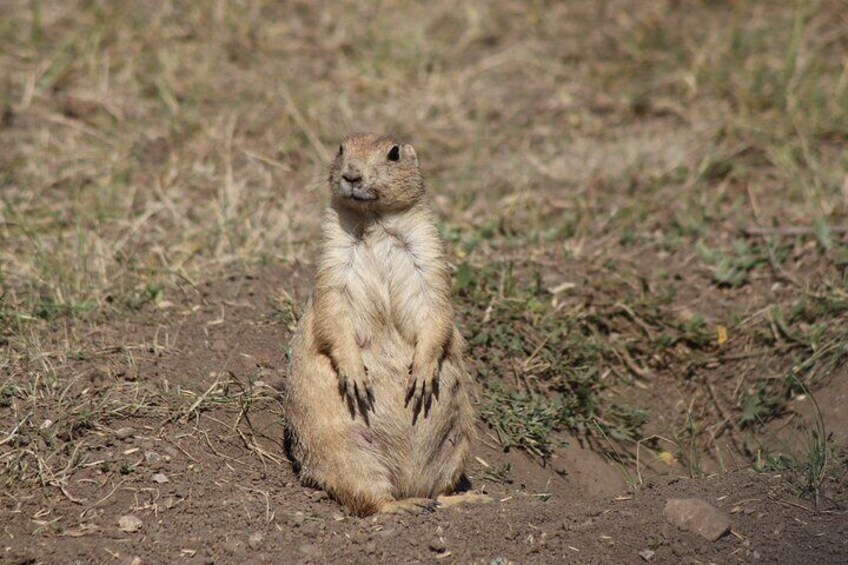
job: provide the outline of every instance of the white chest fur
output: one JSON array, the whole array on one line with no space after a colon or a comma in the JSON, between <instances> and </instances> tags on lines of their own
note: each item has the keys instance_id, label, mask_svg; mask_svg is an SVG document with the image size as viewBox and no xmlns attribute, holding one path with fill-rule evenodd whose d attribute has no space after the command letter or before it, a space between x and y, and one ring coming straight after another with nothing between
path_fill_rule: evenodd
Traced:
<instances>
[{"instance_id":1,"label":"white chest fur","mask_svg":"<svg viewBox=\"0 0 848 565\"><path fill-rule=\"evenodd\" d=\"M363 229L344 229L337 219L330 215L328 221L336 220L336 226L327 226L330 236L325 246L322 269L327 274L332 273L333 282L348 302L359 344L367 342L378 328L394 328L412 345L428 320L435 296L442 291L444 276L444 260L438 235L428 212L422 211L378 219L371 222Z\"/></svg>"}]
</instances>

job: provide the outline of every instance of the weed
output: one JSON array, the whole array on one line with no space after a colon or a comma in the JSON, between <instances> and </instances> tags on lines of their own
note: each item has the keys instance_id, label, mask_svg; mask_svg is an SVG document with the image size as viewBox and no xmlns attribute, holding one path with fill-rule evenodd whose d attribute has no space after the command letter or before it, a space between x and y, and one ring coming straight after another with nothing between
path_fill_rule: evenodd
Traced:
<instances>
[{"instance_id":1,"label":"weed","mask_svg":"<svg viewBox=\"0 0 848 565\"><path fill-rule=\"evenodd\" d=\"M144 306L150 303L156 303L163 300L165 287L164 284L158 281L153 281L146 284L141 288L131 291L124 300L126 307L132 311L136 311L140 309Z\"/></svg>"},{"instance_id":2,"label":"weed","mask_svg":"<svg viewBox=\"0 0 848 565\"><path fill-rule=\"evenodd\" d=\"M768 263L767 257L759 248L751 246L743 240L735 240L730 251L711 249L704 243L698 244L698 251L702 258L711 268L712 278L715 283L721 286L738 287L750 281L750 272L757 267Z\"/></svg>"},{"instance_id":3,"label":"weed","mask_svg":"<svg viewBox=\"0 0 848 565\"><path fill-rule=\"evenodd\" d=\"M824 483L829 477L835 481L838 479L840 454L838 444L828 435L817 400L803 385L800 381L796 381L797 386L803 390L812 407L812 412L809 418L803 418L794 427L794 437L784 438L784 448L777 452L768 452L759 468L763 471L782 474L786 478L789 485L798 496L812 500L818 509L822 502Z\"/></svg>"},{"instance_id":4,"label":"weed","mask_svg":"<svg viewBox=\"0 0 848 565\"><path fill-rule=\"evenodd\" d=\"M481 477L482 480L498 483L505 484L511 483L512 481L510 477L512 471L512 467L510 463L505 463L505 464L487 468Z\"/></svg>"},{"instance_id":5,"label":"weed","mask_svg":"<svg viewBox=\"0 0 848 565\"><path fill-rule=\"evenodd\" d=\"M531 276L529 286L516 280L510 263L477 269L464 262L457 271L457 289L463 303L470 345L477 360L478 379L484 383L486 401L481 408L481 417L493 428L500 444L506 448L519 447L544 459L550 456L554 432L567 431L585 436L596 433L591 422L599 422L604 432L620 442L637 438L646 417L645 412L623 408L605 400L602 395L608 384L600 378L605 360L612 357L609 347L588 322L565 317L551 308L538 277ZM510 377L522 385L519 390L505 388L503 384Z\"/></svg>"}]
</instances>

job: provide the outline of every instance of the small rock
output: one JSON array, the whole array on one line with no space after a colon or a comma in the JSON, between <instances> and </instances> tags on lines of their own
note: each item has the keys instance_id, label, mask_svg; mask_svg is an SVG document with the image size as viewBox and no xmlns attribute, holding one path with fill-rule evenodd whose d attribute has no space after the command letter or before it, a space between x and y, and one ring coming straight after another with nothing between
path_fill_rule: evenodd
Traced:
<instances>
[{"instance_id":1,"label":"small rock","mask_svg":"<svg viewBox=\"0 0 848 565\"><path fill-rule=\"evenodd\" d=\"M154 483L161 484L168 483L169 481L168 477L165 474L161 473L154 473L151 478Z\"/></svg>"},{"instance_id":2,"label":"small rock","mask_svg":"<svg viewBox=\"0 0 848 565\"><path fill-rule=\"evenodd\" d=\"M436 553L444 553L447 549L446 545L443 539L437 538L430 542L428 547L432 551Z\"/></svg>"},{"instance_id":3,"label":"small rock","mask_svg":"<svg viewBox=\"0 0 848 565\"><path fill-rule=\"evenodd\" d=\"M681 529L690 531L698 534L710 541L715 541L730 532L731 522L727 516L703 500L694 498L672 499L667 501L663 514L667 521Z\"/></svg>"},{"instance_id":4,"label":"small rock","mask_svg":"<svg viewBox=\"0 0 848 565\"><path fill-rule=\"evenodd\" d=\"M39 427L40 430L44 430L52 426L54 422L53 421L49 419L45 419L41 424Z\"/></svg>"},{"instance_id":5,"label":"small rock","mask_svg":"<svg viewBox=\"0 0 848 565\"><path fill-rule=\"evenodd\" d=\"M312 492L307 495L312 501L316 502L325 500L329 498L328 494L322 490L317 490Z\"/></svg>"},{"instance_id":6,"label":"small rock","mask_svg":"<svg viewBox=\"0 0 848 565\"><path fill-rule=\"evenodd\" d=\"M125 515L119 518L118 524L120 529L125 532L130 533L136 532L142 528L143 522L138 518L132 515Z\"/></svg>"},{"instance_id":7,"label":"small rock","mask_svg":"<svg viewBox=\"0 0 848 565\"><path fill-rule=\"evenodd\" d=\"M305 514L301 511L296 511L294 514L290 515L287 521L289 525L293 527L297 527L302 526L305 520Z\"/></svg>"},{"instance_id":8,"label":"small rock","mask_svg":"<svg viewBox=\"0 0 848 565\"><path fill-rule=\"evenodd\" d=\"M134 429L131 427L124 427L119 429L114 432L115 437L120 440L124 440L131 439L134 435Z\"/></svg>"},{"instance_id":9,"label":"small rock","mask_svg":"<svg viewBox=\"0 0 848 565\"><path fill-rule=\"evenodd\" d=\"M653 560L655 556L655 552L651 550L647 549L640 551L638 554L644 561L649 562Z\"/></svg>"},{"instance_id":10,"label":"small rock","mask_svg":"<svg viewBox=\"0 0 848 565\"><path fill-rule=\"evenodd\" d=\"M301 544L298 549L301 553L307 556L312 557L316 557L320 555L320 549L316 546L312 544Z\"/></svg>"},{"instance_id":11,"label":"small rock","mask_svg":"<svg viewBox=\"0 0 848 565\"><path fill-rule=\"evenodd\" d=\"M153 451L147 451L149 452L145 452L144 457L145 455L145 461L148 463L154 463L159 462L162 458L159 454Z\"/></svg>"},{"instance_id":12,"label":"small rock","mask_svg":"<svg viewBox=\"0 0 848 565\"><path fill-rule=\"evenodd\" d=\"M263 534L258 532L249 535L248 544L251 548L255 550L259 548L264 538Z\"/></svg>"}]
</instances>

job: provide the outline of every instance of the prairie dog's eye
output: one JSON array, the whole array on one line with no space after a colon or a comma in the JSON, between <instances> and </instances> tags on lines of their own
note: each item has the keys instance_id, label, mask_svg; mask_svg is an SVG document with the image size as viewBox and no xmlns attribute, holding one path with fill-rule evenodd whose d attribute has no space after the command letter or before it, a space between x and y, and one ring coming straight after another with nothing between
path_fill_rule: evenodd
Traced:
<instances>
[{"instance_id":1,"label":"prairie dog's eye","mask_svg":"<svg viewBox=\"0 0 848 565\"><path fill-rule=\"evenodd\" d=\"M344 151L344 149L343 145L340 145L338 151L338 155L342 155Z\"/></svg>"},{"instance_id":2,"label":"prairie dog's eye","mask_svg":"<svg viewBox=\"0 0 848 565\"><path fill-rule=\"evenodd\" d=\"M399 149L398 145L394 145L390 150L388 154L388 159L391 161L398 161L400 156Z\"/></svg>"}]
</instances>

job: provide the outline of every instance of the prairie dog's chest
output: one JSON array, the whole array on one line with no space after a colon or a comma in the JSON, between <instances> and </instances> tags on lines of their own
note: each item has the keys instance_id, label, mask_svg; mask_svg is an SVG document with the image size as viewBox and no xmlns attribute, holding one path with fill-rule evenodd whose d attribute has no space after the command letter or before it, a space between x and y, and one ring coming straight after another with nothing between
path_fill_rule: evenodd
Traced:
<instances>
[{"instance_id":1,"label":"prairie dog's chest","mask_svg":"<svg viewBox=\"0 0 848 565\"><path fill-rule=\"evenodd\" d=\"M365 233L356 245L357 249L355 254L354 263L355 276L363 280L368 280L373 285L380 286L392 296L405 284L414 284L418 286L425 282L421 278L422 266L415 252L423 243L413 240L410 235L396 229L388 229L382 226L375 226Z\"/></svg>"},{"instance_id":2,"label":"prairie dog's chest","mask_svg":"<svg viewBox=\"0 0 848 565\"><path fill-rule=\"evenodd\" d=\"M349 255L345 258L344 281L340 281L346 289L346 295L352 309L364 323L369 320L379 324L388 323L398 328L405 334L410 331L415 333L420 329L418 321L427 309L434 293L433 284L437 282L432 275L434 265L443 260L441 255L437 236L432 226L423 225L424 229L406 228L402 225L386 225L377 224L368 228L347 248Z\"/></svg>"}]
</instances>

